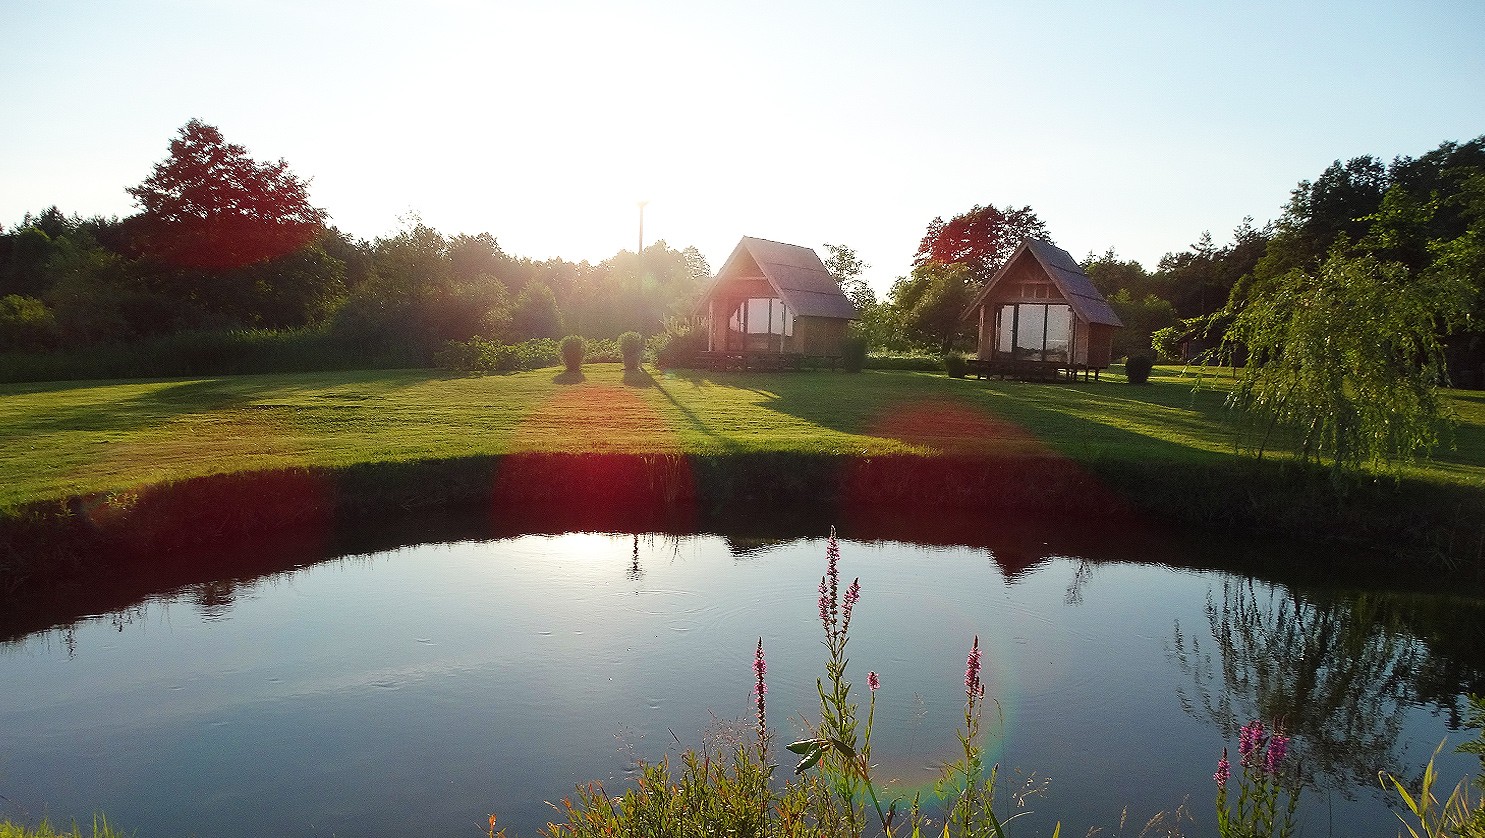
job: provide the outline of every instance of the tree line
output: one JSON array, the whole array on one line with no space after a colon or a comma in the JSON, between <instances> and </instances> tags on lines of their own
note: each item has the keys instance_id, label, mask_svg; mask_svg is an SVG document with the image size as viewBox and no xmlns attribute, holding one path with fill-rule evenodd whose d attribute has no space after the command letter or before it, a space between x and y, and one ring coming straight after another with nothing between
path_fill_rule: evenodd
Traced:
<instances>
[{"instance_id":1,"label":"tree line","mask_svg":"<svg viewBox=\"0 0 1485 838\"><path fill-rule=\"evenodd\" d=\"M83 218L49 207L0 233L0 350L42 351L123 343L184 332L255 329L327 331L369 351L398 349L402 357L427 362L442 344L476 337L511 342L576 334L611 339L626 331L656 334L669 318L685 317L711 267L694 246L676 250L661 240L636 253L627 250L599 263L530 259L507 254L490 233L447 235L409 215L397 233L370 240L353 238L329 224L327 214L309 203L306 185L281 161L260 164L213 127L192 119L171 143L170 154L143 183L128 190L141 210L126 218Z\"/></svg>"},{"instance_id":2,"label":"tree line","mask_svg":"<svg viewBox=\"0 0 1485 838\"><path fill-rule=\"evenodd\" d=\"M347 236L309 201L307 186L283 160L260 163L213 126L191 119L171 142L168 155L143 183L128 189L139 210L126 218L83 218L49 207L0 232L0 352L47 352L125 343L187 332L242 330L307 330L330 335L361 350L427 364L446 343L472 339L509 342L574 334L606 340L631 330L646 335L684 331L711 269L699 251L656 242L639 253L624 250L597 264L508 255L490 233L447 235L410 216L394 234L369 240ZM1271 297L1296 276L1320 277L1329 259L1367 257L1406 273L1405 285L1425 288L1431 278L1455 277L1460 304L1430 319L1457 384L1485 386L1485 293L1485 137L1384 163L1370 156L1335 162L1315 179L1297 184L1279 218L1260 227L1243 218L1222 247L1205 231L1188 250L1166 254L1153 271L1110 250L1083 258L1081 265L1128 327L1116 333L1115 357L1156 354L1179 358L1216 346L1251 302ZM882 300L863 279L867 267L847 244L824 245L825 262L862 314L856 331L874 350L939 354L972 348L973 337L960 317L970 298L1025 238L1056 239L1031 207L984 205L928 223L908 275L897 279Z\"/></svg>"}]
</instances>

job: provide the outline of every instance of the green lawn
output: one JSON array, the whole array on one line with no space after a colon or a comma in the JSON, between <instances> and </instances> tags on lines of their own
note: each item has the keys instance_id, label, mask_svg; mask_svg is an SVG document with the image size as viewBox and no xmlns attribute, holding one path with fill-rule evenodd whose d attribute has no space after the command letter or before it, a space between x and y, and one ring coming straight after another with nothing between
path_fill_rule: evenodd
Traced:
<instances>
[{"instance_id":1,"label":"green lawn","mask_svg":"<svg viewBox=\"0 0 1485 838\"><path fill-rule=\"evenodd\" d=\"M1222 402L1228 379L1210 375L1199 389L1176 368L1158 368L1147 387L1131 387L1115 372L1096 382L1050 384L965 380L914 372L755 374L625 372L616 364L590 364L578 378L554 370L470 377L423 370L253 376L122 382L77 382L0 386L0 509L82 493L117 490L207 474L298 466L341 466L366 462L407 461L526 451L703 453L769 451L871 455L902 452L1013 455L1055 451L1080 461L1115 460L1217 462L1236 455ZM1431 481L1485 487L1485 393L1452 391L1446 399L1460 419L1453 448L1407 473Z\"/></svg>"}]
</instances>

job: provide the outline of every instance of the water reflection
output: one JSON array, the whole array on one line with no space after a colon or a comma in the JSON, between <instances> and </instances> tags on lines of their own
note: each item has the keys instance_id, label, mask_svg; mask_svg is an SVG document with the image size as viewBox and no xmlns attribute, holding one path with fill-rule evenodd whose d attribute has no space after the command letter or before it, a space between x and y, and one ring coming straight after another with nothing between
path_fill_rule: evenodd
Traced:
<instances>
[{"instance_id":1,"label":"water reflection","mask_svg":"<svg viewBox=\"0 0 1485 838\"><path fill-rule=\"evenodd\" d=\"M230 611L236 600L236 593L238 584L236 580L228 579L206 582L191 586L188 590L189 599L196 606L204 620L211 622L227 619Z\"/></svg>"},{"instance_id":2,"label":"water reflection","mask_svg":"<svg viewBox=\"0 0 1485 838\"><path fill-rule=\"evenodd\" d=\"M636 532L633 536L631 563L626 575L627 579L632 582L639 581L643 578L644 572L640 563L640 551L639 536Z\"/></svg>"},{"instance_id":3,"label":"water reflection","mask_svg":"<svg viewBox=\"0 0 1485 838\"><path fill-rule=\"evenodd\" d=\"M7 732L0 773L15 812L87 813L99 801L142 834L264 835L323 823L325 832L378 822L367 834L398 834L409 812L448 834L496 809L518 834L530 834L552 814L546 801L591 778L622 783L635 758L660 759L748 705L750 655L761 633L770 647L770 696L782 731L817 712L820 651L815 595L823 558L821 532L799 542L762 528L721 536L546 534L490 541L467 539L355 556L262 575L188 581L131 608L0 645L0 729ZM1349 812L1314 808L1311 822L1339 824L1338 834L1365 834L1378 809L1374 770L1431 752L1445 716L1387 712L1437 695L1446 709L1479 666L1479 606L1438 598L1305 592L1232 576L1113 559L1151 551L1080 548L1076 529L1023 531L999 521L980 521L980 543L954 548L889 541L843 541L843 561L867 588L851 641L858 663L882 674L876 715L884 771L910 791L936 776L962 714L964 643L976 632L987 645L999 713L993 747L1009 778L1019 769L1053 778L1053 799L1042 805L1074 833L1119 821L1121 807L1166 806L1207 797L1219 736L1253 715L1280 715L1317 744L1305 763L1315 781L1359 796ZM87 773L67 756L107 743Z\"/></svg>"},{"instance_id":4,"label":"water reflection","mask_svg":"<svg viewBox=\"0 0 1485 838\"><path fill-rule=\"evenodd\" d=\"M1302 592L1231 578L1222 585L1220 601L1210 593L1206 605L1207 631L1175 624L1171 647L1172 657L1189 680L1177 691L1184 711L1219 728L1230 739L1248 719L1278 719L1297 737L1294 748L1306 783L1350 796L1354 787L1373 785L1379 767L1400 774L1415 774L1428 757L1399 745L1406 706L1431 704L1452 719L1451 730L1458 727L1462 693L1471 689L1470 678L1478 678L1478 664L1440 653L1413 630L1425 616L1403 606L1398 596L1381 593ZM1456 614L1479 614L1479 605L1460 602Z\"/></svg>"}]
</instances>

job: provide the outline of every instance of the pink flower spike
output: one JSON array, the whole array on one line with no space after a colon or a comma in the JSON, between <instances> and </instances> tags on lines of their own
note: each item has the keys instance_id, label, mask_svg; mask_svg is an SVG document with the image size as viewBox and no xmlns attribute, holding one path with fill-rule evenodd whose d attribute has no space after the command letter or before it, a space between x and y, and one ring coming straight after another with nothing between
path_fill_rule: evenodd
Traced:
<instances>
[{"instance_id":1,"label":"pink flower spike","mask_svg":"<svg viewBox=\"0 0 1485 838\"><path fill-rule=\"evenodd\" d=\"M837 600L838 580L839 576L838 569L840 554L834 527L832 526L827 545L827 576L829 584L829 590L830 602L833 608Z\"/></svg>"},{"instance_id":2,"label":"pink flower spike","mask_svg":"<svg viewBox=\"0 0 1485 838\"><path fill-rule=\"evenodd\" d=\"M875 671L869 671L867 679L868 686L871 692L876 692L880 685L878 676Z\"/></svg>"},{"instance_id":3,"label":"pink flower spike","mask_svg":"<svg viewBox=\"0 0 1485 838\"><path fill-rule=\"evenodd\" d=\"M860 596L860 592L859 577L852 582L845 593L842 620L843 632L847 626L848 628L853 608Z\"/></svg>"},{"instance_id":4,"label":"pink flower spike","mask_svg":"<svg viewBox=\"0 0 1485 838\"><path fill-rule=\"evenodd\" d=\"M965 682L967 694L973 698L983 694L983 688L980 682L980 652L977 635L975 634L971 651L968 655Z\"/></svg>"},{"instance_id":5,"label":"pink flower spike","mask_svg":"<svg viewBox=\"0 0 1485 838\"><path fill-rule=\"evenodd\" d=\"M1275 731L1270 738L1265 756L1265 771L1271 775L1277 775L1279 766L1286 754L1290 738Z\"/></svg>"},{"instance_id":6,"label":"pink flower spike","mask_svg":"<svg viewBox=\"0 0 1485 838\"><path fill-rule=\"evenodd\" d=\"M760 636L757 646L753 666L756 678L754 697L756 706L757 731L761 747L766 754L767 740L766 711L765 696L767 692L765 680L766 666L762 641Z\"/></svg>"},{"instance_id":7,"label":"pink flower spike","mask_svg":"<svg viewBox=\"0 0 1485 838\"><path fill-rule=\"evenodd\" d=\"M1254 720L1240 730L1239 748L1242 764L1246 767L1251 765L1252 758L1256 751L1263 745L1265 737L1265 728L1263 722L1259 720Z\"/></svg>"},{"instance_id":8,"label":"pink flower spike","mask_svg":"<svg viewBox=\"0 0 1485 838\"><path fill-rule=\"evenodd\" d=\"M1228 759L1228 750L1224 748L1220 759L1217 766L1217 770L1213 777L1218 786L1219 790L1224 790L1230 775L1230 767Z\"/></svg>"}]
</instances>

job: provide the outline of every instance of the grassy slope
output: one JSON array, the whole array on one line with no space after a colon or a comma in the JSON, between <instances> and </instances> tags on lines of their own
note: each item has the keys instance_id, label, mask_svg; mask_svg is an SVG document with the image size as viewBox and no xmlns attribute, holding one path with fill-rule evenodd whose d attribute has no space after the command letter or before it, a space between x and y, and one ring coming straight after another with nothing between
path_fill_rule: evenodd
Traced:
<instances>
[{"instance_id":1,"label":"grassy slope","mask_svg":"<svg viewBox=\"0 0 1485 838\"><path fill-rule=\"evenodd\" d=\"M947 379L940 375L899 372L777 374L625 373L615 364L592 364L577 378L552 370L469 378L421 370L230 377L190 380L0 385L0 508L79 493L120 489L212 473L296 466L323 466L529 451L719 452L764 450L874 454L898 452L1016 454L1053 449L1079 461L1124 460L1197 464L1233 458L1233 439L1222 404L1225 379L1213 376L1198 390L1175 369L1158 369L1149 387L1130 387L1114 374L1099 382L1051 385ZM1460 419L1455 447L1409 473L1436 482L1485 486L1485 395L1451 392L1447 398Z\"/></svg>"}]
</instances>

